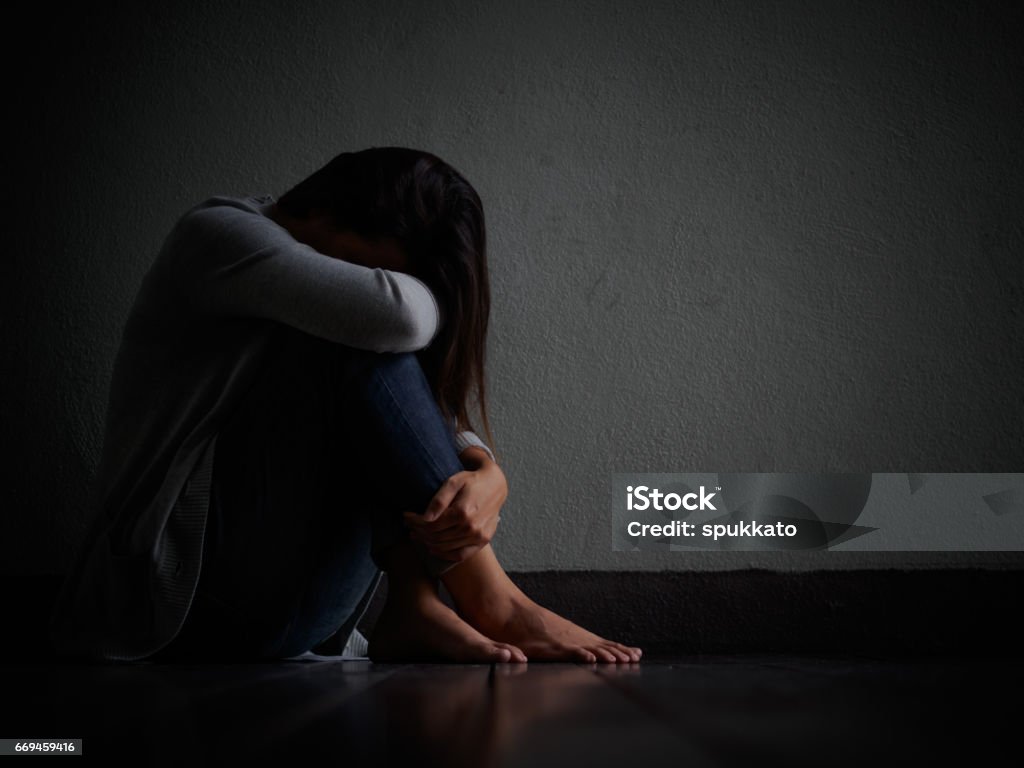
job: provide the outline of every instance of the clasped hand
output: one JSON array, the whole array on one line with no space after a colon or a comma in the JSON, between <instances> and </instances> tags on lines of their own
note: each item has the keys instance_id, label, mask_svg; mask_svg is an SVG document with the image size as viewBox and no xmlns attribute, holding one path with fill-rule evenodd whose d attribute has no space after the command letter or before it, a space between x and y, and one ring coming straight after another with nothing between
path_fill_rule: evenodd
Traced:
<instances>
[{"instance_id":1,"label":"clasped hand","mask_svg":"<svg viewBox=\"0 0 1024 768\"><path fill-rule=\"evenodd\" d=\"M449 477L433 497L423 514L405 512L404 517L412 538L421 542L430 553L442 559L458 562L468 559L491 540L497 528L500 510L507 497L507 481L499 466L488 459L474 469L465 470Z\"/></svg>"}]
</instances>

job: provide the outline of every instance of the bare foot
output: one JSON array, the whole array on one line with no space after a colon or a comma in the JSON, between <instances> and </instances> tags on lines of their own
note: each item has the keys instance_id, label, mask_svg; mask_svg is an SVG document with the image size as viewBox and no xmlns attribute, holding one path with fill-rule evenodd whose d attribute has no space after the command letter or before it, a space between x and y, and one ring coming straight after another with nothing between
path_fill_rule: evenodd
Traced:
<instances>
[{"instance_id":1,"label":"bare foot","mask_svg":"<svg viewBox=\"0 0 1024 768\"><path fill-rule=\"evenodd\" d=\"M493 640L511 644L520 649L532 660L626 663L639 661L643 651L601 637L539 605L524 594L507 576L494 556L490 546L486 546L471 558L441 576L456 603L459 613L468 623Z\"/></svg>"},{"instance_id":2,"label":"bare foot","mask_svg":"<svg viewBox=\"0 0 1024 768\"><path fill-rule=\"evenodd\" d=\"M466 617L470 624L496 640L513 644L520 649L532 660L599 662L638 662L643 651L601 637L539 605L520 592L519 595L510 595L503 601L493 601Z\"/></svg>"},{"instance_id":3,"label":"bare foot","mask_svg":"<svg viewBox=\"0 0 1024 768\"><path fill-rule=\"evenodd\" d=\"M444 603L429 584L389 590L387 601L369 640L368 656L374 662L454 662L467 663L526 662L527 658L522 650L506 642L497 642L485 636L464 621Z\"/></svg>"}]
</instances>

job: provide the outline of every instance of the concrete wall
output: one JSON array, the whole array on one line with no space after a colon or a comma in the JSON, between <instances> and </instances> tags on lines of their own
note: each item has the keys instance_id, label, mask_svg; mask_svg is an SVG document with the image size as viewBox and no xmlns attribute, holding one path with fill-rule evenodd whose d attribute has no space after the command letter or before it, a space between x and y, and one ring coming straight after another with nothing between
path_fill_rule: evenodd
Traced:
<instances>
[{"instance_id":1,"label":"concrete wall","mask_svg":"<svg viewBox=\"0 0 1024 768\"><path fill-rule=\"evenodd\" d=\"M249 1L177 4L96 3L59 13L36 5L34 26L7 25L8 142L5 200L9 246L2 265L6 503L0 553L8 567L59 572L85 522L84 498L98 455L111 364L132 295L171 224L187 207L214 193L280 193L340 151L393 143L430 149L461 169L480 191L489 217L494 302L489 371L496 436L512 492L496 547L510 569L846 568L870 562L865 553L612 553L609 499L612 472L772 471L1013 472L1024 467L1024 314L1021 18L1010 3L748 2L573 2L458 0L426 2ZM1006 554L887 555L883 565L1006 565Z\"/></svg>"}]
</instances>

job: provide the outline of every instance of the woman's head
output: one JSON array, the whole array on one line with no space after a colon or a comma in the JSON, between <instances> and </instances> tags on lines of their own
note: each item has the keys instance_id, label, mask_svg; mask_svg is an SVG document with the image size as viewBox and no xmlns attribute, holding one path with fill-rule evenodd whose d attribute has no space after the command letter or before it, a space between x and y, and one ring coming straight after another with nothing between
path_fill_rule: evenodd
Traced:
<instances>
[{"instance_id":1,"label":"woman's head","mask_svg":"<svg viewBox=\"0 0 1024 768\"><path fill-rule=\"evenodd\" d=\"M432 290L442 307L442 329L429 347L418 354L443 414L456 418L460 430L474 428L469 415L471 400L475 400L485 435L492 442L487 411L484 370L490 299L483 206L477 193L459 172L431 153L399 147L383 147L343 153L283 195L276 204L287 215L302 219L316 214L329 216L337 231L350 232L370 240L395 239L406 258L410 273L422 279Z\"/></svg>"}]
</instances>

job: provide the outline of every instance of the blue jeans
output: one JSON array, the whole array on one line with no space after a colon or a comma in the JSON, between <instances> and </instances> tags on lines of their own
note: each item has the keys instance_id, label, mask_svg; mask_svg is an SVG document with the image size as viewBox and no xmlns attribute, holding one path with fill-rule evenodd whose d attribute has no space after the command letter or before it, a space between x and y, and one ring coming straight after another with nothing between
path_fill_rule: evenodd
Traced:
<instances>
[{"instance_id":1,"label":"blue jeans","mask_svg":"<svg viewBox=\"0 0 1024 768\"><path fill-rule=\"evenodd\" d=\"M452 426L443 419L415 353L381 354L345 347L281 325L274 326L268 355L259 377L219 432L215 446L212 491L201 572L194 601L181 633L154 658L283 658L305 652L357 619L356 609L376 584L385 551L407 534L401 515L406 509L421 513L445 479L464 469L456 451ZM436 575L452 565L420 551L429 572Z\"/></svg>"}]
</instances>

